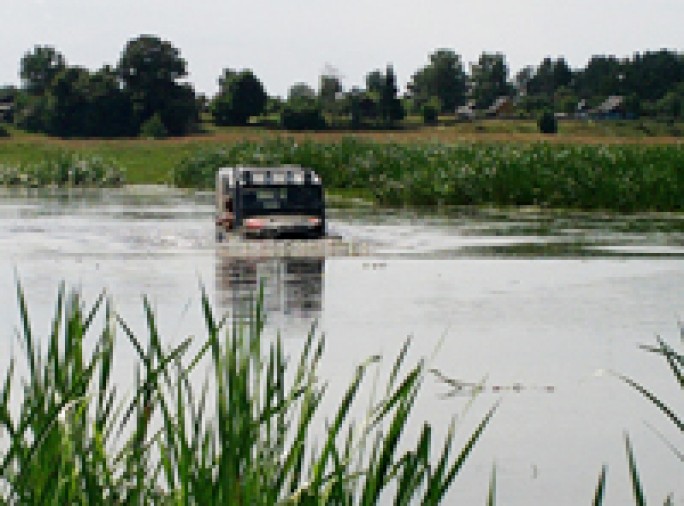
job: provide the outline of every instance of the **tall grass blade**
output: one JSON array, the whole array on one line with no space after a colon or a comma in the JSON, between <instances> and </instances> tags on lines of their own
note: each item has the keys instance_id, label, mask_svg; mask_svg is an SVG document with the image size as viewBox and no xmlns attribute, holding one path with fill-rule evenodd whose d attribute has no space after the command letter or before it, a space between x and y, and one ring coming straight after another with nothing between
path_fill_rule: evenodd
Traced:
<instances>
[{"instance_id":1,"label":"tall grass blade","mask_svg":"<svg viewBox=\"0 0 684 506\"><path fill-rule=\"evenodd\" d=\"M594 498L593 502L593 506L600 506L603 504L605 493L605 489L607 470L607 466L603 465L601 470L597 484L595 490Z\"/></svg>"},{"instance_id":2,"label":"tall grass blade","mask_svg":"<svg viewBox=\"0 0 684 506\"><path fill-rule=\"evenodd\" d=\"M672 421L679 430L684 432L684 423L667 405L651 392L641 385L626 376L620 375L618 377L639 392L654 404Z\"/></svg>"},{"instance_id":3,"label":"tall grass blade","mask_svg":"<svg viewBox=\"0 0 684 506\"><path fill-rule=\"evenodd\" d=\"M630 475L634 498L636 506L645 506L646 503L634 455L629 437L626 433L625 438L626 452L627 452Z\"/></svg>"},{"instance_id":4,"label":"tall grass blade","mask_svg":"<svg viewBox=\"0 0 684 506\"><path fill-rule=\"evenodd\" d=\"M496 465L493 465L491 475L488 493L487 506L495 506L496 502L496 491L497 487L496 482Z\"/></svg>"}]
</instances>

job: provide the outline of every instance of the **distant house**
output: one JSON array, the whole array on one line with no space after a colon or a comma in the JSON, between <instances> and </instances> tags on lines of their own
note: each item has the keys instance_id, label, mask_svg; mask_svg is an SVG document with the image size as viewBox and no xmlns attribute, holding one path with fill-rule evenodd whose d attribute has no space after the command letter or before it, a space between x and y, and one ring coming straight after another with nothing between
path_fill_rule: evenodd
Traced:
<instances>
[{"instance_id":1,"label":"distant house","mask_svg":"<svg viewBox=\"0 0 684 506\"><path fill-rule=\"evenodd\" d=\"M627 112L625 106L625 97L623 96L613 95L615 96L610 96L602 103L597 107L588 112L591 117L599 119L623 119L627 117Z\"/></svg>"},{"instance_id":2,"label":"distant house","mask_svg":"<svg viewBox=\"0 0 684 506\"><path fill-rule=\"evenodd\" d=\"M493 118L498 118L513 117L515 113L515 105L512 98L506 96L502 96L497 98L491 106L485 111L485 116Z\"/></svg>"},{"instance_id":3,"label":"distant house","mask_svg":"<svg viewBox=\"0 0 684 506\"><path fill-rule=\"evenodd\" d=\"M12 97L0 97L0 122L13 122L14 107L14 103Z\"/></svg>"},{"instance_id":4,"label":"distant house","mask_svg":"<svg viewBox=\"0 0 684 506\"><path fill-rule=\"evenodd\" d=\"M589 115L590 111L590 108L588 103L586 99L581 99L577 104L576 108L575 115L578 118L585 118Z\"/></svg>"},{"instance_id":5,"label":"distant house","mask_svg":"<svg viewBox=\"0 0 684 506\"><path fill-rule=\"evenodd\" d=\"M457 120L470 120L474 119L476 115L475 102L474 100L469 100L465 105L459 106L456 110L455 114Z\"/></svg>"}]
</instances>

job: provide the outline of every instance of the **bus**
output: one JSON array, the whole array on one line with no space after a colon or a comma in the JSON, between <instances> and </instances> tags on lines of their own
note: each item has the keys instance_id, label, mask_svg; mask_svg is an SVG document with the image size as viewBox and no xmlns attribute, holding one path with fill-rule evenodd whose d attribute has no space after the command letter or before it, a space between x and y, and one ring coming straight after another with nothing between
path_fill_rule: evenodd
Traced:
<instances>
[{"instance_id":1,"label":"bus","mask_svg":"<svg viewBox=\"0 0 684 506\"><path fill-rule=\"evenodd\" d=\"M216 235L218 242L227 239L231 234L249 238L303 238L312 239L324 237L326 233L324 192L321 178L311 169L288 165L275 167L226 167L218 169L216 183Z\"/></svg>"}]
</instances>

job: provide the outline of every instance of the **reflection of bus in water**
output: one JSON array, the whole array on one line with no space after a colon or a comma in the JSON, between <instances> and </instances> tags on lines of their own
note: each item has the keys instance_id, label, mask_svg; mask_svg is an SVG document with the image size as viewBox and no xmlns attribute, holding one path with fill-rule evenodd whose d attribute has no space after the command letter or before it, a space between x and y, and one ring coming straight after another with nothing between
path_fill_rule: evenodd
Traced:
<instances>
[{"instance_id":1,"label":"reflection of bus in water","mask_svg":"<svg viewBox=\"0 0 684 506\"><path fill-rule=\"evenodd\" d=\"M324 262L324 257L293 258L295 257L239 258L218 254L216 266L216 289L218 306L222 311L227 312L237 319L245 319L249 317L252 304L259 291L260 283L263 283L263 304L267 314L279 313L283 315L306 319L311 319L319 316L322 306Z\"/></svg>"},{"instance_id":2,"label":"reflection of bus in water","mask_svg":"<svg viewBox=\"0 0 684 506\"><path fill-rule=\"evenodd\" d=\"M281 166L277 167L236 167L220 168L217 173L216 186L216 236L218 241L222 241L233 233L252 238L320 238L326 234L324 194L321 179L313 170L296 166Z\"/></svg>"}]
</instances>

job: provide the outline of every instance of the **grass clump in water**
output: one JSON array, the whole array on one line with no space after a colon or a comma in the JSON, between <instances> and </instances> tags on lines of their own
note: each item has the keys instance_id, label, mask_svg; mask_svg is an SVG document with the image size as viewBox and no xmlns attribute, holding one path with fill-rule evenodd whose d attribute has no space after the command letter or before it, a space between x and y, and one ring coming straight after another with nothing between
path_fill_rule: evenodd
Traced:
<instances>
[{"instance_id":1,"label":"grass clump in water","mask_svg":"<svg viewBox=\"0 0 684 506\"><path fill-rule=\"evenodd\" d=\"M62 151L58 151L39 162L30 163L21 165L0 165L0 186L17 187L118 187L124 183L124 171L115 163L98 156L81 156Z\"/></svg>"},{"instance_id":2,"label":"grass clump in water","mask_svg":"<svg viewBox=\"0 0 684 506\"><path fill-rule=\"evenodd\" d=\"M404 433L426 373L423 361L404 372L408 341L391 367L384 396L372 404L363 420L351 420L352 407L370 370L379 359L374 356L358 366L352 380L323 428L317 425L326 387L321 381L319 368L326 341L312 330L292 371L279 338L264 345L262 308L258 302L248 323L228 326L225 319L217 321L205 292L201 297L207 335L198 351L191 352L191 338L166 351L149 303L144 301L148 338L142 341L115 312L103 294L87 309L77 292L67 295L63 285L58 292L55 316L46 340L38 339L32 328L22 288L17 286L22 326L18 336L25 351L26 373L22 375L9 368L0 387L0 500L8 504L377 504L382 495L392 495L396 504L439 504L494 413L496 406L488 412L460 451L454 452L454 424L438 448L434 447L433 428L426 422L414 442L408 442ZM122 400L113 377L117 327L138 355L133 393L127 401ZM201 389L197 389L189 376L204 364L211 373Z\"/></svg>"}]
</instances>

